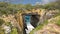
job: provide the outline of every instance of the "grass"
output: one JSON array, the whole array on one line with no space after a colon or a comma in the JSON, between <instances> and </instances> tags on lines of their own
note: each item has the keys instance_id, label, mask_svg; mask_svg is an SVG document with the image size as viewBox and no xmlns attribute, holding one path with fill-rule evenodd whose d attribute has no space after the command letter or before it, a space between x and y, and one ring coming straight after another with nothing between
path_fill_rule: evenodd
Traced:
<instances>
[{"instance_id":1,"label":"grass","mask_svg":"<svg viewBox=\"0 0 60 34\"><path fill-rule=\"evenodd\" d=\"M34 31L36 30L32 30L29 34L34 34Z\"/></svg>"},{"instance_id":2,"label":"grass","mask_svg":"<svg viewBox=\"0 0 60 34\"><path fill-rule=\"evenodd\" d=\"M43 28L43 26L48 24L48 20L45 20L43 24L38 25L35 29L30 32L30 34L34 34L34 31L37 31Z\"/></svg>"},{"instance_id":3,"label":"grass","mask_svg":"<svg viewBox=\"0 0 60 34\"><path fill-rule=\"evenodd\" d=\"M40 29L42 29L43 25L44 24L40 24L40 25L31 31L30 34L34 34L34 31L36 31Z\"/></svg>"},{"instance_id":4,"label":"grass","mask_svg":"<svg viewBox=\"0 0 60 34\"><path fill-rule=\"evenodd\" d=\"M53 17L55 17L60 16L60 11L59 13L54 15Z\"/></svg>"},{"instance_id":5,"label":"grass","mask_svg":"<svg viewBox=\"0 0 60 34\"><path fill-rule=\"evenodd\" d=\"M2 19L0 19L0 26L4 23L6 22Z\"/></svg>"},{"instance_id":6,"label":"grass","mask_svg":"<svg viewBox=\"0 0 60 34\"><path fill-rule=\"evenodd\" d=\"M43 24L41 24L34 29L37 30L38 30L43 28L43 26L48 24L48 20L45 20Z\"/></svg>"},{"instance_id":7,"label":"grass","mask_svg":"<svg viewBox=\"0 0 60 34\"><path fill-rule=\"evenodd\" d=\"M37 30L42 29L43 25L44 24L40 24L39 26L34 29Z\"/></svg>"},{"instance_id":8,"label":"grass","mask_svg":"<svg viewBox=\"0 0 60 34\"><path fill-rule=\"evenodd\" d=\"M60 20L58 20L56 24L59 26L60 26Z\"/></svg>"},{"instance_id":9,"label":"grass","mask_svg":"<svg viewBox=\"0 0 60 34\"><path fill-rule=\"evenodd\" d=\"M0 29L0 34L4 34L4 30L1 26Z\"/></svg>"},{"instance_id":10,"label":"grass","mask_svg":"<svg viewBox=\"0 0 60 34\"><path fill-rule=\"evenodd\" d=\"M13 28L11 32L11 34L18 34L17 29L15 28Z\"/></svg>"}]
</instances>

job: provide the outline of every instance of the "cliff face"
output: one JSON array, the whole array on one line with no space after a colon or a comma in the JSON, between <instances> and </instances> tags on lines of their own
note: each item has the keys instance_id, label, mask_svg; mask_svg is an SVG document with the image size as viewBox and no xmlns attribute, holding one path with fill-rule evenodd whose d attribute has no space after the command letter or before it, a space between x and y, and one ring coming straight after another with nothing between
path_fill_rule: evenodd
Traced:
<instances>
[{"instance_id":1,"label":"cliff face","mask_svg":"<svg viewBox=\"0 0 60 34\"><path fill-rule=\"evenodd\" d=\"M40 15L39 21L38 24L39 26L39 24L43 24L45 20L47 20L56 16L59 14L59 10L43 10Z\"/></svg>"},{"instance_id":2,"label":"cliff face","mask_svg":"<svg viewBox=\"0 0 60 34\"><path fill-rule=\"evenodd\" d=\"M46 10L42 12L41 12L41 15L39 19L40 19L38 23L38 26L36 28L30 32L30 34L60 34L60 31L58 31L58 30L60 30L60 27L58 26L59 25L59 16L58 15L60 15L60 13L59 10L49 10L49 11L46 11ZM47 20L48 22L46 22L46 25L45 22ZM57 18L54 17L58 16ZM57 25L57 22L58 22L58 25ZM53 19L53 20L52 20ZM51 20L51 21L50 20ZM56 31L57 30L57 31Z\"/></svg>"},{"instance_id":3,"label":"cliff face","mask_svg":"<svg viewBox=\"0 0 60 34\"><path fill-rule=\"evenodd\" d=\"M43 23L47 18L47 20L51 18L53 18L53 16L58 13L59 13L59 12L55 10L53 11L54 10L50 11L46 11L45 9L41 10L37 9L38 10L27 11L20 13L19 12L15 15L10 15L6 16L4 15L1 17L0 18L3 19L7 24L7 22L11 22L12 25L17 28L19 34L25 34L26 33L25 30L26 24L24 23L23 16L22 14L27 15L25 14L29 15L30 13L31 17L31 25L35 27L36 27L40 24L42 23L43 25ZM24 26L24 24L25 24L25 25ZM48 25L47 24L47 26L48 26ZM46 28L47 28L47 27L46 26Z\"/></svg>"},{"instance_id":4,"label":"cliff face","mask_svg":"<svg viewBox=\"0 0 60 34\"><path fill-rule=\"evenodd\" d=\"M34 34L60 34L60 26L59 26L55 23L59 23L57 22L60 21L60 16L57 16L57 17L49 19L48 22L48 24L43 26L44 27L40 30L34 32Z\"/></svg>"},{"instance_id":5,"label":"cliff face","mask_svg":"<svg viewBox=\"0 0 60 34\"><path fill-rule=\"evenodd\" d=\"M32 15L31 18L31 25L35 27L36 28L39 21L40 16L38 15Z\"/></svg>"},{"instance_id":6,"label":"cliff face","mask_svg":"<svg viewBox=\"0 0 60 34\"><path fill-rule=\"evenodd\" d=\"M7 23L10 22L12 24L11 27L13 26L13 27L17 28L18 33L22 33L22 28L17 20L16 20L14 15L10 15L6 16L4 15L1 17L0 18L4 20L6 24Z\"/></svg>"}]
</instances>

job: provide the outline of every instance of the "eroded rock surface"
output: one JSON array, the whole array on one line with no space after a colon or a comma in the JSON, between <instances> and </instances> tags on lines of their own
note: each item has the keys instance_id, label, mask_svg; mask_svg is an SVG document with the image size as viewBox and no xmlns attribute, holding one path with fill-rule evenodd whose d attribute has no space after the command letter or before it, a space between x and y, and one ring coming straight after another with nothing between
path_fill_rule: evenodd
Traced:
<instances>
[{"instance_id":1,"label":"eroded rock surface","mask_svg":"<svg viewBox=\"0 0 60 34\"><path fill-rule=\"evenodd\" d=\"M44 27L40 30L34 32L34 34L60 34L60 26L59 26L56 24L59 19L60 21L60 16L57 16L57 17L49 19L48 21L49 23L47 25L43 26Z\"/></svg>"}]
</instances>

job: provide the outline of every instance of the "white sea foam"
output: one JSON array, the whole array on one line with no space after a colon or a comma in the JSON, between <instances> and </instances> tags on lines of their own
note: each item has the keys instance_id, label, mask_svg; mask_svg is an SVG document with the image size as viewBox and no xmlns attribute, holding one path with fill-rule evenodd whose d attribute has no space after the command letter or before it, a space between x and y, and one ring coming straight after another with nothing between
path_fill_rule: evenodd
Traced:
<instances>
[{"instance_id":1,"label":"white sea foam","mask_svg":"<svg viewBox=\"0 0 60 34\"><path fill-rule=\"evenodd\" d=\"M29 34L31 30L32 31L34 28L30 23L28 24L27 25L28 30L26 30L26 33Z\"/></svg>"}]
</instances>

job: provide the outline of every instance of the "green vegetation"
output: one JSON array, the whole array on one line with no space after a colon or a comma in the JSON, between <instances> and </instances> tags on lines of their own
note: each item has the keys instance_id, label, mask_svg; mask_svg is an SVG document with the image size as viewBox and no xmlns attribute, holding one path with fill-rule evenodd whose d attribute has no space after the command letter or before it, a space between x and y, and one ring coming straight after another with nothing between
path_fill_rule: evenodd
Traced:
<instances>
[{"instance_id":1,"label":"green vegetation","mask_svg":"<svg viewBox=\"0 0 60 34\"><path fill-rule=\"evenodd\" d=\"M18 34L17 29L14 27L13 26L11 33L9 34Z\"/></svg>"},{"instance_id":2,"label":"green vegetation","mask_svg":"<svg viewBox=\"0 0 60 34\"><path fill-rule=\"evenodd\" d=\"M34 31L36 30L32 30L29 34L34 34Z\"/></svg>"},{"instance_id":3,"label":"green vegetation","mask_svg":"<svg viewBox=\"0 0 60 34\"><path fill-rule=\"evenodd\" d=\"M60 20L58 20L56 24L59 26L60 26Z\"/></svg>"},{"instance_id":4,"label":"green vegetation","mask_svg":"<svg viewBox=\"0 0 60 34\"><path fill-rule=\"evenodd\" d=\"M43 5L38 5L40 6L36 5L37 6L40 8L46 9L49 10L53 10L57 9L60 10L60 0L55 1L57 2L53 2ZM42 29L43 26L48 24L48 21L46 19L43 24L41 24L35 28L35 29L31 31L30 34L34 34L34 32L35 30L39 30ZM58 20L56 24L59 26L60 26L60 20ZM60 15L60 12L54 16L55 17ZM43 7L40 7L41 6Z\"/></svg>"},{"instance_id":5,"label":"green vegetation","mask_svg":"<svg viewBox=\"0 0 60 34\"><path fill-rule=\"evenodd\" d=\"M22 4L16 4L18 5L14 4L13 4L5 2L0 2L0 15L4 14L8 14L6 15L11 14L16 14L17 12L22 10L22 11L34 9L40 8L39 9L41 8L49 10L58 9L60 9L60 4L59 0L58 1L49 3L44 5L37 5L25 4L26 5Z\"/></svg>"},{"instance_id":6,"label":"green vegetation","mask_svg":"<svg viewBox=\"0 0 60 34\"><path fill-rule=\"evenodd\" d=\"M0 34L4 34L4 29L1 27L3 23L4 23L6 22L2 19L0 19Z\"/></svg>"},{"instance_id":7,"label":"green vegetation","mask_svg":"<svg viewBox=\"0 0 60 34\"><path fill-rule=\"evenodd\" d=\"M44 23L39 25L34 29L30 32L30 34L34 34L34 32L42 29L44 25L47 25L48 24L48 20L45 20Z\"/></svg>"},{"instance_id":8,"label":"green vegetation","mask_svg":"<svg viewBox=\"0 0 60 34\"><path fill-rule=\"evenodd\" d=\"M48 20L46 20L43 22L44 23L39 25L34 29L37 30L42 29L43 26L48 24Z\"/></svg>"},{"instance_id":9,"label":"green vegetation","mask_svg":"<svg viewBox=\"0 0 60 34\"><path fill-rule=\"evenodd\" d=\"M43 24L41 24L38 26L34 30L31 31L30 34L34 34L34 32L42 29L44 25L47 25L48 24L48 20L45 20ZM51 23L54 23L60 27L60 20L59 17L56 18L54 19L50 20L54 22L51 22ZM50 23L50 22L49 22ZM56 22L56 23L55 22Z\"/></svg>"},{"instance_id":10,"label":"green vegetation","mask_svg":"<svg viewBox=\"0 0 60 34\"><path fill-rule=\"evenodd\" d=\"M6 22L2 19L0 19L0 26L4 23Z\"/></svg>"},{"instance_id":11,"label":"green vegetation","mask_svg":"<svg viewBox=\"0 0 60 34\"><path fill-rule=\"evenodd\" d=\"M4 30L1 26L0 29L0 34L4 34Z\"/></svg>"},{"instance_id":12,"label":"green vegetation","mask_svg":"<svg viewBox=\"0 0 60 34\"><path fill-rule=\"evenodd\" d=\"M16 13L18 9L15 9L16 6L14 4L10 4L6 2L0 2L0 15L7 14L5 15L11 14L15 14Z\"/></svg>"},{"instance_id":13,"label":"green vegetation","mask_svg":"<svg viewBox=\"0 0 60 34\"><path fill-rule=\"evenodd\" d=\"M0 2L0 15L6 14L5 15L11 14L14 15L15 14L19 11L23 11L24 12L26 10L32 11L30 10L39 8L40 9L41 8L49 10L53 10L56 9L60 10L60 0L57 0L59 1L49 3L44 5L36 5L32 6L31 4L24 4L26 5L22 4L16 4L18 5L14 4L13 4L5 2ZM43 26L48 24L48 20L45 20L43 24L38 25L35 29L30 32L30 34L31 34L35 33L33 32L36 31L43 28ZM12 30L11 34L18 34L17 29L16 28L12 28ZM5 24L4 20L0 19L0 26L3 24L4 22ZM0 29L0 34L2 34L5 32L1 31L2 30L4 29L1 29L1 26ZM59 22L58 20L56 24L59 26L60 26L60 19ZM60 13L59 13L54 16L54 17L60 15ZM5 25L10 25L10 23L8 23Z\"/></svg>"},{"instance_id":14,"label":"green vegetation","mask_svg":"<svg viewBox=\"0 0 60 34\"><path fill-rule=\"evenodd\" d=\"M4 34L5 33L5 29L4 31L3 27L1 27L1 26L4 22L5 24L5 25L10 26L12 27L11 23L10 22L5 23L5 22L3 19L0 19L0 30L0 34ZM11 33L9 34L18 34L17 29L14 27L13 27Z\"/></svg>"}]
</instances>

